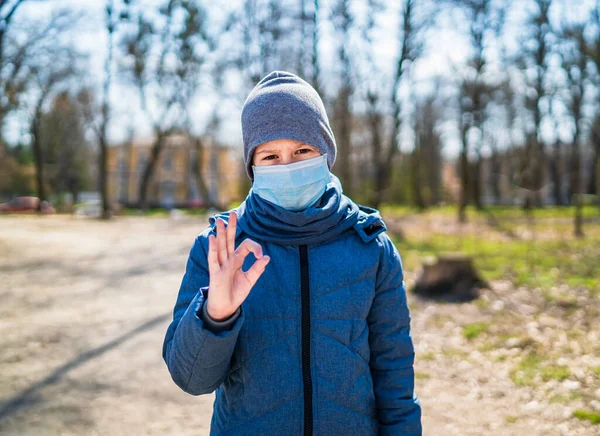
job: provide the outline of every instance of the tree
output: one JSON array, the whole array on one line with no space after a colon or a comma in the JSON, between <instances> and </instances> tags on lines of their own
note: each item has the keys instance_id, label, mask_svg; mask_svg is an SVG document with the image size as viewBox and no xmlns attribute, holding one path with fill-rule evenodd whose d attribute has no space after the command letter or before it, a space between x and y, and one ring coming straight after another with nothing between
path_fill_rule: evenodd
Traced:
<instances>
[{"instance_id":1,"label":"tree","mask_svg":"<svg viewBox=\"0 0 600 436\"><path fill-rule=\"evenodd\" d=\"M569 26L564 30L563 45L561 52L563 70L566 74L565 100L573 121L573 133L569 159L569 197L575 205L574 230L575 237L583 237L582 203L581 199L582 191L581 156L582 126L585 119L583 111L583 105L588 77L588 62L587 49L585 37L585 24L578 23Z\"/></svg>"},{"instance_id":2,"label":"tree","mask_svg":"<svg viewBox=\"0 0 600 436\"><path fill-rule=\"evenodd\" d=\"M319 9L319 0L314 0L313 17L312 49L312 53L311 60L312 70L311 83L314 89L321 95L320 78L320 64L318 48L319 44Z\"/></svg>"},{"instance_id":3,"label":"tree","mask_svg":"<svg viewBox=\"0 0 600 436\"><path fill-rule=\"evenodd\" d=\"M144 10L138 10L135 31L126 35L122 42L126 55L127 63L125 69L138 91L142 110L148 120L154 135L154 142L151 148L150 155L144 167L139 188L139 204L142 209L148 208L148 190L154 169L167 139L172 133L185 127L189 117L188 106L197 95L202 68L218 45L217 39L212 36L211 31L216 35L222 35L221 29L211 29L207 10L195 2L184 0L168 0L159 10L159 16L151 19Z\"/></svg>"},{"instance_id":4,"label":"tree","mask_svg":"<svg viewBox=\"0 0 600 436\"><path fill-rule=\"evenodd\" d=\"M47 180L49 185L53 192L58 193L68 192L72 195L73 203L77 203L80 190L88 187L89 183L88 164L88 143L85 137L85 120L72 96L67 91L63 91L54 98L50 110L43 113L39 123L40 127L42 147L44 151L44 166L49 168Z\"/></svg>"},{"instance_id":5,"label":"tree","mask_svg":"<svg viewBox=\"0 0 600 436\"><path fill-rule=\"evenodd\" d=\"M525 165L522 170L524 174L524 183L531 188L538 188L544 185L543 179L546 162L545 145L541 137L541 128L543 116L542 107L549 97L547 90L548 85L549 57L551 53L551 39L554 33L550 20L549 12L552 5L552 0L534 0L535 10L529 17L526 24L529 34L526 40L522 42L523 50L522 55L517 61L523 72L527 88L525 93L526 97L526 109L533 115L532 126L527 132L526 149L526 157L523 161ZM539 194L539 189L529 189L530 194L524 203L524 207L541 206L541 200Z\"/></svg>"},{"instance_id":6,"label":"tree","mask_svg":"<svg viewBox=\"0 0 600 436\"><path fill-rule=\"evenodd\" d=\"M402 123L401 115L402 109L402 102L399 92L399 88L411 65L423 54L424 42L422 38L425 31L430 25L435 15L429 11L429 19L425 18L426 9L422 7L422 17L417 17L415 11L416 4L423 7L424 3L413 0L406 0L400 9L399 32L399 52L397 58L389 96L389 101L392 113L389 134L387 141L387 148L381 147L380 153L373 156L376 170L375 189L373 200L373 207L379 207L392 177L394 159L400 147L399 135Z\"/></svg>"},{"instance_id":7,"label":"tree","mask_svg":"<svg viewBox=\"0 0 600 436\"><path fill-rule=\"evenodd\" d=\"M4 139L4 128L5 120L9 113L19 108L22 104L27 85L31 77L28 67L28 61L35 58L35 52L44 39L50 29L39 25L31 27L31 31L19 32L13 31L16 14L28 0L0 0L0 7L0 172L4 177L8 174L17 174L16 178L23 179L17 164L8 152ZM4 186L13 186L7 179L6 183L0 183Z\"/></svg>"},{"instance_id":8,"label":"tree","mask_svg":"<svg viewBox=\"0 0 600 436\"><path fill-rule=\"evenodd\" d=\"M131 0L122 0L122 4L117 5L114 0L106 0L105 13L105 23L107 34L107 54L105 59L104 72L104 79L102 96L101 111L99 124L95 129L100 149L99 162L98 181L102 202L102 219L109 219L112 215L108 197L107 178L108 131L110 120L110 92L113 80L113 76L112 67L114 51L114 36L117 27L121 22L129 20L129 8L132 2Z\"/></svg>"},{"instance_id":9,"label":"tree","mask_svg":"<svg viewBox=\"0 0 600 436\"><path fill-rule=\"evenodd\" d=\"M460 88L460 105L461 121L460 126L462 147L460 160L461 166L461 192L458 215L459 221L466 221L465 209L468 202L468 194L470 190L474 204L480 211L483 207L481 196L483 183L481 171L482 165L482 151L485 141L486 108L492 99L492 95L499 85L491 83L485 78L489 62L486 54L492 38L498 39L504 24L504 8L494 7L493 0L451 0L464 12L469 28L469 41L472 49ZM476 160L473 165L469 165L469 154L472 150L476 156Z\"/></svg>"},{"instance_id":10,"label":"tree","mask_svg":"<svg viewBox=\"0 0 600 436\"><path fill-rule=\"evenodd\" d=\"M594 192L599 199L598 204L600 207L600 93L596 93L595 110L593 116L591 134L592 143L594 154L594 158L590 164L592 169L591 173L592 175L590 183L591 185L589 191ZM588 42L587 53L591 60L595 68L595 73L593 79L596 89L600 89L600 2L597 2L590 17L590 26L593 30L591 41Z\"/></svg>"},{"instance_id":11,"label":"tree","mask_svg":"<svg viewBox=\"0 0 600 436\"><path fill-rule=\"evenodd\" d=\"M37 192L40 202L37 209L41 212L41 202L48 199L45 187L44 166L44 152L42 144L43 140L42 123L43 109L49 98L58 86L73 73L71 65L65 65L58 69L47 71L42 68L37 70L35 74L36 81L39 88L38 93L33 109L30 126L30 131L32 139L32 146L34 153L34 159L36 167L36 182Z\"/></svg>"},{"instance_id":12,"label":"tree","mask_svg":"<svg viewBox=\"0 0 600 436\"><path fill-rule=\"evenodd\" d=\"M414 127L415 137L415 145L411 155L411 166L413 199L417 208L422 210L429 206L437 204L441 200L442 144L439 128L441 116L441 110L434 95L428 96L417 104L415 111Z\"/></svg>"},{"instance_id":13,"label":"tree","mask_svg":"<svg viewBox=\"0 0 600 436\"><path fill-rule=\"evenodd\" d=\"M366 113L367 127L370 136L369 141L371 157L370 162L371 171L369 173L375 175L378 170L384 144L384 111L381 98L384 93L384 79L382 73L376 65L374 57L375 46L374 37L377 16L386 10L384 4L376 0L368 0L365 24L362 30L362 39L365 45L363 62L357 64L358 82L358 89L361 93L361 97L366 103ZM372 205L381 200L375 189L370 189L371 194L368 203ZM361 167L368 162L360 162Z\"/></svg>"},{"instance_id":14,"label":"tree","mask_svg":"<svg viewBox=\"0 0 600 436\"><path fill-rule=\"evenodd\" d=\"M36 25L31 31L34 35L29 37L40 41L35 50L29 52L36 55L25 60L28 73L25 89L30 97L30 131L32 139L32 147L36 169L36 188L40 201L37 209L41 211L42 201L46 200L47 195L45 187L43 147L42 148L43 135L41 123L44 107L53 94L62 86L66 86L71 78L76 74L76 60L79 55L72 48L61 44L60 37L72 27L77 22L77 18L67 11L60 11L52 16L44 26Z\"/></svg>"},{"instance_id":15,"label":"tree","mask_svg":"<svg viewBox=\"0 0 600 436\"><path fill-rule=\"evenodd\" d=\"M352 120L351 99L354 92L354 68L350 53L350 42L351 30L355 22L350 11L350 0L338 0L334 6L331 17L334 27L339 33L338 52L341 80L334 103L334 129L338 151L336 161L336 167L341 183L348 195L352 195L352 179L350 161L352 150L351 140L352 126Z\"/></svg>"},{"instance_id":16,"label":"tree","mask_svg":"<svg viewBox=\"0 0 600 436\"><path fill-rule=\"evenodd\" d=\"M555 204L562 206L566 204L562 191L562 187L563 161L562 151L563 145L559 135L558 122L559 117L554 112L558 102L558 99L553 95L549 110L550 117L553 121L555 136L552 149L552 154L549 167L553 188L553 195ZM553 94L558 94L556 90Z\"/></svg>"},{"instance_id":17,"label":"tree","mask_svg":"<svg viewBox=\"0 0 600 436\"><path fill-rule=\"evenodd\" d=\"M27 0L0 0L0 7L0 162L6 153L3 135L4 121L9 112L15 109L19 106L21 96L25 89L28 78L28 73L25 61L31 57L31 52L35 50L40 41L40 36L37 32L33 35L20 39L13 36L11 32L16 13Z\"/></svg>"},{"instance_id":18,"label":"tree","mask_svg":"<svg viewBox=\"0 0 600 436\"><path fill-rule=\"evenodd\" d=\"M469 130L473 124L473 104L471 96L473 93L472 89L475 85L466 78L461 82L458 94L458 105L459 127L461 147L458 164L459 164L460 186L458 209L458 221L462 223L466 222L466 207L469 201L469 187L471 183L471 178L469 168L469 141L468 134Z\"/></svg>"}]
</instances>

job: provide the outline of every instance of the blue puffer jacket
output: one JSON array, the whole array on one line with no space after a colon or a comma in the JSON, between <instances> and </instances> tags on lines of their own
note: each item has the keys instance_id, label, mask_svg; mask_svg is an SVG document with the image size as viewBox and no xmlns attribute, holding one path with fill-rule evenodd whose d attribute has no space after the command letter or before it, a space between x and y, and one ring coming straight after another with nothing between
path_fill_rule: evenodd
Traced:
<instances>
[{"instance_id":1,"label":"blue puffer jacket","mask_svg":"<svg viewBox=\"0 0 600 436\"><path fill-rule=\"evenodd\" d=\"M219 323L209 318L204 310L208 292L209 276L207 260L208 234L216 232L216 218L228 219L230 211L211 216L208 227L197 236L192 247L175 306L173 320L166 333L162 354L172 378L181 389L193 395L216 392L210 435L421 435L421 404L414 390L414 353L401 259L398 251L385 232L386 227L377 209L358 205L343 194L338 178L332 174L326 192L317 204L302 212L291 212L262 199L251 191L246 199L236 210L238 217L236 247L247 237L259 243L272 260L232 319ZM247 270L256 259L250 252L242 269Z\"/></svg>"}]
</instances>

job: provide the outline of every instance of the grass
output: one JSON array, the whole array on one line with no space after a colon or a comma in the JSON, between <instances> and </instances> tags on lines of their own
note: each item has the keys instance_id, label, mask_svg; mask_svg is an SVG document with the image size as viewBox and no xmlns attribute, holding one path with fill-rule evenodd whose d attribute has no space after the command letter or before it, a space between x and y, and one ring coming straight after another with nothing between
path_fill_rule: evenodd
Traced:
<instances>
[{"instance_id":1,"label":"grass","mask_svg":"<svg viewBox=\"0 0 600 436\"><path fill-rule=\"evenodd\" d=\"M429 379L431 376L425 372L415 371L415 375L414 373L416 379Z\"/></svg>"},{"instance_id":2,"label":"grass","mask_svg":"<svg viewBox=\"0 0 600 436\"><path fill-rule=\"evenodd\" d=\"M575 214L575 206L570 206L561 207L553 206L548 206L531 210L530 214L526 214L524 210L519 207L503 206L489 206L482 212L477 211L473 206L467 206L466 211L467 220L487 215L492 215L496 218L515 219L520 219L530 215L533 219L552 218L573 218ZM409 214L422 213L416 208L411 206L383 203L379 209L382 215L389 214ZM429 208L425 213L441 217L456 217L458 212L455 204ZM583 218L593 218L600 216L600 208L596 205L584 205L582 212Z\"/></svg>"},{"instance_id":3,"label":"grass","mask_svg":"<svg viewBox=\"0 0 600 436\"><path fill-rule=\"evenodd\" d=\"M486 280L506 279L518 286L548 290L565 284L570 288L581 287L589 290L600 296L600 227L597 223L584 225L585 238L577 239L572 236L571 223L557 223L549 222L550 218L567 217L569 208L546 208L532 212L536 216L535 233L550 232L550 236L533 239L523 239L515 238L508 241L498 237L486 237L485 231L472 231L461 234L450 234L433 230L416 234L405 232L404 239L391 235L399 250L406 269L416 271L425 256L437 256L446 252L459 251L473 258L475 266ZM515 218L515 223L528 228L522 210L514 208L491 208L498 216ZM449 215L450 208L443 207L420 214L424 222L443 216L445 223L456 218ZM386 206L388 216L400 216L409 214L410 210L405 208ZM570 297L564 298L556 297L556 303L568 309L576 302ZM485 215L471 210L470 222L485 223ZM589 217L600 217L600 208L590 206L585 208L585 215ZM489 234L497 235L497 231L489 226Z\"/></svg>"},{"instance_id":4,"label":"grass","mask_svg":"<svg viewBox=\"0 0 600 436\"><path fill-rule=\"evenodd\" d=\"M543 360L540 356L533 354L524 357L520 362L517 367L510 371L510 379L518 386L534 386L536 381L536 377L539 371L540 366Z\"/></svg>"},{"instance_id":5,"label":"grass","mask_svg":"<svg viewBox=\"0 0 600 436\"><path fill-rule=\"evenodd\" d=\"M587 420L591 422L593 424L600 424L600 413L598 412L580 409L573 411L573 416L581 420Z\"/></svg>"},{"instance_id":6,"label":"grass","mask_svg":"<svg viewBox=\"0 0 600 436\"><path fill-rule=\"evenodd\" d=\"M476 322L463 326L463 335L466 339L470 340L475 338L489 329L489 324L484 322Z\"/></svg>"},{"instance_id":7,"label":"grass","mask_svg":"<svg viewBox=\"0 0 600 436\"><path fill-rule=\"evenodd\" d=\"M402 216L406 216L414 214L419 213L418 209L411 206L404 205L390 204L382 204L379 209L378 209L383 217L387 215Z\"/></svg>"},{"instance_id":8,"label":"grass","mask_svg":"<svg viewBox=\"0 0 600 436\"><path fill-rule=\"evenodd\" d=\"M572 401L582 398L584 396L579 392L572 392L568 394L555 394L551 397L548 399L549 403L553 403L566 404Z\"/></svg>"},{"instance_id":9,"label":"grass","mask_svg":"<svg viewBox=\"0 0 600 436\"><path fill-rule=\"evenodd\" d=\"M512 381L518 386L534 386L538 384L539 378L545 382L552 380L563 381L567 379L572 374L566 365L544 364L545 360L543 356L535 353L531 353L522 358L518 365L510 371L509 375Z\"/></svg>"},{"instance_id":10,"label":"grass","mask_svg":"<svg viewBox=\"0 0 600 436\"><path fill-rule=\"evenodd\" d=\"M437 353L431 352L427 352L425 353L421 353L417 354L417 359L421 360L432 361L430 360L435 360L436 354Z\"/></svg>"},{"instance_id":11,"label":"grass","mask_svg":"<svg viewBox=\"0 0 600 436\"><path fill-rule=\"evenodd\" d=\"M529 349L534 353L543 350L542 346L529 336L527 335L517 335L506 333L500 333L490 336L489 340L482 343L478 346L478 351L485 352L502 348L508 349L509 348L518 348L522 350ZM512 340L509 346L508 340Z\"/></svg>"},{"instance_id":12,"label":"grass","mask_svg":"<svg viewBox=\"0 0 600 436\"><path fill-rule=\"evenodd\" d=\"M490 302L489 300L480 299L476 299L474 302L475 305L481 309L484 309L489 307L491 303Z\"/></svg>"},{"instance_id":13,"label":"grass","mask_svg":"<svg viewBox=\"0 0 600 436\"><path fill-rule=\"evenodd\" d=\"M542 379L545 381L554 380L563 381L569 377L571 373L568 367L563 365L550 365L542 368Z\"/></svg>"},{"instance_id":14,"label":"grass","mask_svg":"<svg viewBox=\"0 0 600 436\"><path fill-rule=\"evenodd\" d=\"M462 358L466 358L468 355L468 353L462 350L452 347L447 347L442 350L442 354L446 357L451 358L455 357Z\"/></svg>"},{"instance_id":15,"label":"grass","mask_svg":"<svg viewBox=\"0 0 600 436\"><path fill-rule=\"evenodd\" d=\"M495 362L503 362L508 359L508 356L506 354L503 354L496 356L494 359Z\"/></svg>"}]
</instances>

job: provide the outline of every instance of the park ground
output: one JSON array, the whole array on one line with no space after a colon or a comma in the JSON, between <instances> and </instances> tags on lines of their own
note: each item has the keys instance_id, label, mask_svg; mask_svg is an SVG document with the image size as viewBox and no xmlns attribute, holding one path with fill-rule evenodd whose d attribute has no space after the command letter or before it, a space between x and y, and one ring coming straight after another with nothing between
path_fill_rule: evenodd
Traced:
<instances>
[{"instance_id":1,"label":"park ground","mask_svg":"<svg viewBox=\"0 0 600 436\"><path fill-rule=\"evenodd\" d=\"M516 210L496 209L483 214L470 212L468 224L458 226L452 211L442 209L422 214L405 208L382 208L382 215L403 259L412 318L411 327L416 351L415 370L416 391L422 403L424 435L600 435L600 215L597 209L586 209L585 240L572 238L570 210L542 210L529 217ZM172 382L161 355L162 343L193 239L208 223L206 216L122 216L108 222L65 216L2 216L0 224L0 435L146 435L171 434L208 435L214 394L195 397L184 393ZM461 251L473 256L476 266L490 285L477 300L467 303L443 303L420 300L410 292L424 257L448 251Z\"/></svg>"}]
</instances>

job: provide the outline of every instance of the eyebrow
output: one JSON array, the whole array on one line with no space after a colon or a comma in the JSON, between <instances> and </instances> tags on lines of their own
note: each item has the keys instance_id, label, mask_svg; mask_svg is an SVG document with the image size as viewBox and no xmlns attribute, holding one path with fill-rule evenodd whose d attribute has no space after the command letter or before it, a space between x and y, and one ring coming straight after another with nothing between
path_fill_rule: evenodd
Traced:
<instances>
[{"instance_id":1,"label":"eyebrow","mask_svg":"<svg viewBox=\"0 0 600 436\"><path fill-rule=\"evenodd\" d=\"M272 153L280 151L278 150L262 150L260 151L259 151L255 154L268 153ZM307 144L304 143L298 146L299 147L306 147L313 148L313 149L315 148Z\"/></svg>"}]
</instances>

